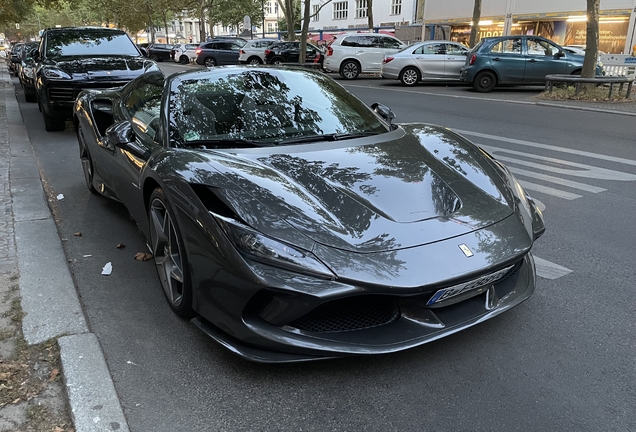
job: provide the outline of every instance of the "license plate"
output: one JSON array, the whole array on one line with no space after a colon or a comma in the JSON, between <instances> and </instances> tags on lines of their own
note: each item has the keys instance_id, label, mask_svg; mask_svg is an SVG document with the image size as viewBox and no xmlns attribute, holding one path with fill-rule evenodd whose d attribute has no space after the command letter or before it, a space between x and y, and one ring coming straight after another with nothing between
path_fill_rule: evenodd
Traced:
<instances>
[{"instance_id":1,"label":"license plate","mask_svg":"<svg viewBox=\"0 0 636 432\"><path fill-rule=\"evenodd\" d=\"M505 276L515 265L510 266L498 271L476 279L450 287L438 290L429 300L426 305L429 306L443 301L461 294L496 282Z\"/></svg>"}]
</instances>

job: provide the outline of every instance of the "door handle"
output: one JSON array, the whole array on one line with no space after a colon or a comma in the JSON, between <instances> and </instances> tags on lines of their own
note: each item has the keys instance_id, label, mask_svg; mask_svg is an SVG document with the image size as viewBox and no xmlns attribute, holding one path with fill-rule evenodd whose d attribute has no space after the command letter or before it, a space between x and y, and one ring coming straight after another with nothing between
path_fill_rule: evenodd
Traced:
<instances>
[{"instance_id":1,"label":"door handle","mask_svg":"<svg viewBox=\"0 0 636 432\"><path fill-rule=\"evenodd\" d=\"M491 60L495 61L500 61L500 58L498 57L496 57Z\"/></svg>"},{"instance_id":2,"label":"door handle","mask_svg":"<svg viewBox=\"0 0 636 432\"><path fill-rule=\"evenodd\" d=\"M531 63L535 63L538 61L534 59L530 59L530 60L527 61Z\"/></svg>"}]
</instances>

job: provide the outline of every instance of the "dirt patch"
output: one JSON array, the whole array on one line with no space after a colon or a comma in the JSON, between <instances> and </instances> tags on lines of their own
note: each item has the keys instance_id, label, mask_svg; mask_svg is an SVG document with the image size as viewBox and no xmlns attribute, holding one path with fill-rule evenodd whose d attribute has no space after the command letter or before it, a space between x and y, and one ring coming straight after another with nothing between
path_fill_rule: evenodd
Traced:
<instances>
[{"instance_id":1,"label":"dirt patch","mask_svg":"<svg viewBox=\"0 0 636 432\"><path fill-rule=\"evenodd\" d=\"M58 342L54 339L30 347L24 339L21 330L21 322L24 315L20 303L17 276L0 274L0 431L70 432L74 431L63 388Z\"/></svg>"},{"instance_id":2,"label":"dirt patch","mask_svg":"<svg viewBox=\"0 0 636 432\"><path fill-rule=\"evenodd\" d=\"M590 90L581 89L577 95L575 86L554 87L552 93L545 91L537 96L538 99L549 100L570 100L594 102L625 103L636 103L636 92L633 91L629 98L626 98L626 92L627 86L624 86L623 92L619 92L619 86L615 85L610 98L609 93L609 87L603 86L596 87Z\"/></svg>"}]
</instances>

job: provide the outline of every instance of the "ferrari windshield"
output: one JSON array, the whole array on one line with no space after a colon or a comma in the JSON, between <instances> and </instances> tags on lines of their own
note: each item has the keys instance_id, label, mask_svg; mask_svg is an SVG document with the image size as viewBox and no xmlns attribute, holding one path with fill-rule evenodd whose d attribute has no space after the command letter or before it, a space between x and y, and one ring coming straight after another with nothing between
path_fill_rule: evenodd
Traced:
<instances>
[{"instance_id":1,"label":"ferrari windshield","mask_svg":"<svg viewBox=\"0 0 636 432\"><path fill-rule=\"evenodd\" d=\"M221 68L212 71L208 70L186 74L173 80L170 91L169 107L170 123L170 136L173 146L198 146L210 142L211 147L236 147L235 143L261 145L279 145L303 143L314 141L345 139L388 132L388 126L360 101L333 80L313 71L259 68Z\"/></svg>"},{"instance_id":2,"label":"ferrari windshield","mask_svg":"<svg viewBox=\"0 0 636 432\"><path fill-rule=\"evenodd\" d=\"M92 57L106 55L129 56L139 56L140 54L131 39L124 32L108 30L92 29L63 29L65 30L51 31L46 41L46 57L53 58L63 56L90 56Z\"/></svg>"}]
</instances>

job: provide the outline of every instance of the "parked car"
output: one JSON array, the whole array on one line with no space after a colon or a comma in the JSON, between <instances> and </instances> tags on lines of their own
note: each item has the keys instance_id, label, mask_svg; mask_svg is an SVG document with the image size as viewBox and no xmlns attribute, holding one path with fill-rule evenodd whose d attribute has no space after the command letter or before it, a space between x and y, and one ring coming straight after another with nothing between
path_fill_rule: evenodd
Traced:
<instances>
[{"instance_id":1,"label":"parked car","mask_svg":"<svg viewBox=\"0 0 636 432\"><path fill-rule=\"evenodd\" d=\"M161 71L146 73L121 89L82 92L75 105L74 118L87 189L124 203L146 237L165 299L177 315L194 318L192 322L232 352L256 362L283 362L396 352L433 341L501 314L529 298L535 290L535 268L531 249L545 229L541 212L506 167L476 145L444 127L422 124L391 124L392 110L378 103L369 107L331 78L315 70L240 66L182 72L165 77Z\"/></svg>"},{"instance_id":2,"label":"parked car","mask_svg":"<svg viewBox=\"0 0 636 432\"><path fill-rule=\"evenodd\" d=\"M38 49L39 42L30 42L24 44L19 57L20 65L18 75L19 80L24 92L26 102L36 102L35 81L35 63L32 56L33 51Z\"/></svg>"},{"instance_id":3,"label":"parked car","mask_svg":"<svg viewBox=\"0 0 636 432\"><path fill-rule=\"evenodd\" d=\"M584 57L566 52L557 44L543 37L523 35L524 36L506 36L483 38L469 53L461 70L460 79L471 85L477 92L491 92L498 84L522 84L526 85L535 84L545 84L545 76L549 74L580 74L582 69ZM603 75L602 67L597 64L597 75Z\"/></svg>"},{"instance_id":4,"label":"parked car","mask_svg":"<svg viewBox=\"0 0 636 432\"><path fill-rule=\"evenodd\" d=\"M257 65L265 63L265 50L272 44L279 42L279 39L256 39L250 40L239 50L239 64L246 64Z\"/></svg>"},{"instance_id":5,"label":"parked car","mask_svg":"<svg viewBox=\"0 0 636 432\"><path fill-rule=\"evenodd\" d=\"M338 72L344 79L356 79L360 73L379 73L384 57L404 49L406 45L396 38L389 35L379 34L352 34L348 35L336 36L328 45L326 51L326 57L324 63L324 69L333 72Z\"/></svg>"},{"instance_id":6,"label":"parked car","mask_svg":"<svg viewBox=\"0 0 636 432\"><path fill-rule=\"evenodd\" d=\"M82 90L90 88L103 89L122 86L146 71L158 68L156 63L143 57L140 51L125 32L119 29L98 27L65 27L45 29L42 34L39 49L33 55L36 65L35 78L37 99L46 130L51 131L64 130L65 120L71 116L73 105L77 96Z\"/></svg>"},{"instance_id":7,"label":"parked car","mask_svg":"<svg viewBox=\"0 0 636 432\"><path fill-rule=\"evenodd\" d=\"M465 64L466 56L470 50L460 43L448 41L427 41L412 45L394 54L388 55L383 60L380 73L383 78L398 79L406 86L413 86L422 81L449 80L459 80L460 69Z\"/></svg>"},{"instance_id":8,"label":"parked car","mask_svg":"<svg viewBox=\"0 0 636 432\"><path fill-rule=\"evenodd\" d=\"M266 64L279 65L286 63L298 63L300 56L301 42L278 42L269 46L264 52ZM323 64L324 58L323 52L313 44L307 43L306 47L305 62L308 63L312 63Z\"/></svg>"},{"instance_id":9,"label":"parked car","mask_svg":"<svg viewBox=\"0 0 636 432\"><path fill-rule=\"evenodd\" d=\"M187 64L196 59L196 54L195 50L200 45L196 44L187 43L189 44L178 44L174 45L171 51L171 57L175 62L183 64Z\"/></svg>"},{"instance_id":10,"label":"parked car","mask_svg":"<svg viewBox=\"0 0 636 432\"><path fill-rule=\"evenodd\" d=\"M15 43L10 49L8 53L6 58L7 66L9 73L17 76L18 62L12 60L19 58L19 56L23 43Z\"/></svg>"},{"instance_id":11,"label":"parked car","mask_svg":"<svg viewBox=\"0 0 636 432\"><path fill-rule=\"evenodd\" d=\"M146 49L148 58L154 61L159 61L157 62L166 61L171 61L171 50L174 45L166 44L150 44Z\"/></svg>"},{"instance_id":12,"label":"parked car","mask_svg":"<svg viewBox=\"0 0 636 432\"><path fill-rule=\"evenodd\" d=\"M212 41L202 43L195 49L196 57L196 63L200 65L211 67L219 65L234 65L238 64L239 50L243 46L240 41L227 39L213 39Z\"/></svg>"}]
</instances>

